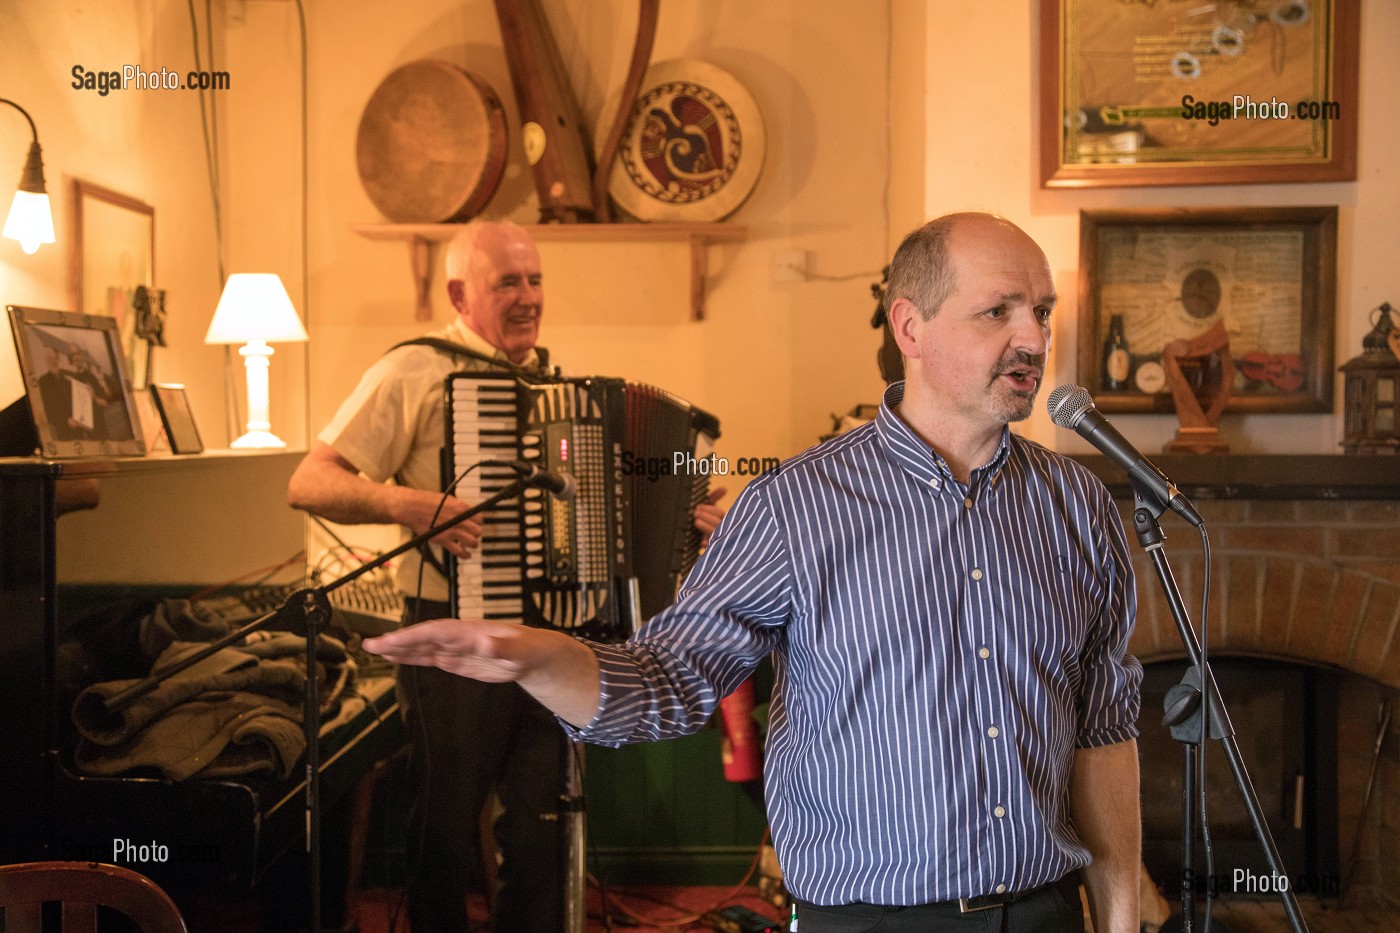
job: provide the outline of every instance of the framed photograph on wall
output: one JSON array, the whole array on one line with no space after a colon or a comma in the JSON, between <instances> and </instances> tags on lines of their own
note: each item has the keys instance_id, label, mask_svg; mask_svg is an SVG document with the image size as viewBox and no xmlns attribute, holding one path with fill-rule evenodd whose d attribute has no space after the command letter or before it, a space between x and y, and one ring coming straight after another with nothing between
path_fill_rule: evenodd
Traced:
<instances>
[{"instance_id":1,"label":"framed photograph on wall","mask_svg":"<svg viewBox=\"0 0 1400 933\"><path fill-rule=\"evenodd\" d=\"M108 317L12 306L7 309L42 455L53 458L112 455L143 455L148 451L136 418L131 388L125 372L117 322Z\"/></svg>"},{"instance_id":2,"label":"framed photograph on wall","mask_svg":"<svg viewBox=\"0 0 1400 933\"><path fill-rule=\"evenodd\" d=\"M149 388L164 427L172 452L176 454L195 454L203 451L203 445L186 394L184 384L152 384Z\"/></svg>"},{"instance_id":3,"label":"framed photograph on wall","mask_svg":"<svg viewBox=\"0 0 1400 933\"><path fill-rule=\"evenodd\" d=\"M1195 338L1223 323L1236 373L1227 412L1329 412L1333 410L1337 211L1335 207L1080 211L1080 232L1078 381L1094 394L1097 407L1106 412L1175 412L1161 357L1167 343Z\"/></svg>"},{"instance_id":4,"label":"framed photograph on wall","mask_svg":"<svg viewBox=\"0 0 1400 933\"><path fill-rule=\"evenodd\" d=\"M1126 3L1121 0L1040 0L1040 116L1042 184L1047 187L1268 183L1356 180L1360 0L1225 0L1215 3Z\"/></svg>"}]
</instances>

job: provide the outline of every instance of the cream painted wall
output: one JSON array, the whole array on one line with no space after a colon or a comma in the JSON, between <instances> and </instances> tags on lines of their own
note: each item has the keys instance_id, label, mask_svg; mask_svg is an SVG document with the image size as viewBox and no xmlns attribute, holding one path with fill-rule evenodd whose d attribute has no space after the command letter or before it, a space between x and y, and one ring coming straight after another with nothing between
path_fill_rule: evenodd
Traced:
<instances>
[{"instance_id":1,"label":"cream painted wall","mask_svg":"<svg viewBox=\"0 0 1400 933\"><path fill-rule=\"evenodd\" d=\"M662 385L719 414L725 428L720 453L737 456L786 456L807 446L831 424L828 415L878 395L869 291L887 254L888 12L881 4L856 17L847 3L664 3L652 60L701 57L730 71L752 91L764 113L769 144L763 176L755 193L731 220L749 226L746 243L712 248L707 322L691 323L686 314L685 248L542 243L547 289L544 341L571 373L623 375ZM539 211L515 130L519 120L491 0L431 0L392 10L368 0L309 6L311 133L311 421L322 426L368 364L392 344L426 329L413 319L407 248L370 241L350 232L349 224L381 220L360 186L354 160L355 133L365 102L390 69L419 58L446 58L491 82L505 103L512 139L507 177L485 214L530 223ZM242 84L256 80L266 94L232 101L227 134L233 257L242 264L265 256L275 265L296 254L293 223L247 234L268 202L298 198L296 154L297 31L291 3L231 3L226 31L231 65ZM635 4L619 0L544 0L567 70L590 126L624 76L634 31ZM775 284L771 269L775 252L808 249L814 278L796 285ZM450 320L439 259L433 283L434 328Z\"/></svg>"},{"instance_id":2,"label":"cream painted wall","mask_svg":"<svg viewBox=\"0 0 1400 933\"><path fill-rule=\"evenodd\" d=\"M1393 257L1400 234L1400 182L1396 170L1400 125L1394 118L1392 49L1400 38L1400 5L1388 0L1362 0L1359 179L1354 183L1107 189L1085 191L1045 190L1039 186L1038 137L1039 58L1036 4L1018 0L993 0L977 5L931 3L925 33L926 82L924 102L928 130L924 212L931 217L953 210L988 209L1007 215L1038 240L1049 257L1060 295L1047 388L1076 381L1078 213L1081 209L1339 205L1337 364L1359 353L1371 308L1400 296L1400 266ZM1234 452L1340 453L1342 382L1336 381L1336 415L1226 415L1219 426ZM1158 451L1176 432L1174 416L1119 416L1114 419L1127 437L1146 452ZM1041 405L1024 427L1026 435L1063 451L1088 452L1091 448L1073 433L1053 427Z\"/></svg>"},{"instance_id":3,"label":"cream painted wall","mask_svg":"<svg viewBox=\"0 0 1400 933\"><path fill-rule=\"evenodd\" d=\"M1034 4L1010 0L970 6L909 0L855 7L840 0L665 4L653 58L702 57L730 70L752 89L768 121L768 158L758 190L732 219L749 227L747 242L713 248L708 322L690 323L684 312L683 249L545 244L549 290L546 340L573 372L618 374L661 383L717 412L726 423L721 452L734 456L787 455L804 447L829 424L828 415L878 397L868 290L896 237L924 217L972 206L1000 210L1023 225L1046 246L1065 300L1057 320L1051 383L1073 381L1078 212L1081 208L1171 205L1339 204L1341 211L1337 362L1357 353L1369 308L1400 295L1392 252L1400 216L1400 190L1391 167L1400 132L1387 117L1388 50L1400 34L1400 6L1378 0L1363 2L1361 180L1349 184L1042 191L1035 166L1037 62ZM176 0L122 0L96 5L0 3L0 69L5 93L28 106L40 126L60 242L30 257L0 239L0 302L66 306L72 177L86 178L156 205L158 282L170 291L172 350L160 358L160 378L187 382L209 446L224 444L223 351L199 342L218 293L211 211L195 95L174 92L98 96L69 88L71 66L193 67L186 8ZM355 175L353 136L366 99L389 69L416 58L445 56L495 84L515 124L514 101L492 2L429 0L392 11L370 0L310 1L310 61L309 348L281 347L273 362L274 425L292 443L305 443L382 349L424 329L412 320L407 250L354 235L348 225L378 219ZM231 71L234 89L219 96L227 270L277 270L301 306L299 44L295 4L268 0L225 0L214 7L220 66ZM543 0L584 112L595 125L606 97L621 81L631 43L633 6L623 0ZM1226 417L1223 430L1240 450L1332 452L1341 430L1338 416ZM536 214L528 172L514 140L507 178L486 214L529 222ZM0 116L0 179L17 178L28 139L20 116ZM775 253L807 249L814 278L792 286L772 281ZM1124 418L1125 429L1148 450L1170 437L1173 418ZM20 392L10 344L0 339L0 402ZM1038 414L1025 426L1029 435L1067 449L1084 449ZM435 328L449 319L440 273L434 278ZM304 354L310 359L310 395L302 393Z\"/></svg>"},{"instance_id":4,"label":"cream painted wall","mask_svg":"<svg viewBox=\"0 0 1400 933\"><path fill-rule=\"evenodd\" d=\"M202 340L219 294L212 206L201 138L198 95L183 91L129 91L100 94L71 88L73 66L106 71L129 63L148 71L165 67L183 74L194 67L187 5L179 0L108 0L97 4L68 1L48 3L0 2L0 96L14 99L29 111L38 129L58 241L26 256L14 241L0 238L0 303L68 310L72 245L72 181L76 177L131 196L155 207L155 268L157 285L167 290L167 350L156 351L156 378L186 384L207 447L226 446L222 347L204 347ZM6 211L31 138L23 118L7 106L0 114L0 195ZM7 322L0 324L0 406L23 392ZM293 354L279 353L273 372L274 392L303 384L302 374L281 364ZM241 366L234 355L236 386L242 393Z\"/></svg>"}]
</instances>

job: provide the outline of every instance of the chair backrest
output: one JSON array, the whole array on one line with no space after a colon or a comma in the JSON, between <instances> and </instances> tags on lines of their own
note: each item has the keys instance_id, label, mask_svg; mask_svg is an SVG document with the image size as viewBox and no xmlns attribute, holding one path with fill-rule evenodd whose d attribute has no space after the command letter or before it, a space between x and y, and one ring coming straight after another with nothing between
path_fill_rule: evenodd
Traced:
<instances>
[{"instance_id":1,"label":"chair backrest","mask_svg":"<svg viewBox=\"0 0 1400 933\"><path fill-rule=\"evenodd\" d=\"M41 907L44 902L62 902L63 933L96 933L97 906L110 908L128 916L142 933L187 933L187 928L177 907L159 887L143 875L118 866L84 862L39 862L0 866L0 909L4 910L6 933L38 933L41 929Z\"/></svg>"}]
</instances>

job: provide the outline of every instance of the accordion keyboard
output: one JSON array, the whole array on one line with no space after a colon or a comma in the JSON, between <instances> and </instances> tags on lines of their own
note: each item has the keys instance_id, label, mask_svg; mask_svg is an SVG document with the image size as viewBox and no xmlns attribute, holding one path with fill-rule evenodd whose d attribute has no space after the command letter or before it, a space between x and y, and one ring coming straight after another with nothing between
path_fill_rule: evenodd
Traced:
<instances>
[{"instance_id":1,"label":"accordion keyboard","mask_svg":"<svg viewBox=\"0 0 1400 933\"><path fill-rule=\"evenodd\" d=\"M520 621L524 611L522 578L519 569L525 554L524 503L512 499L478 518L483 527L480 546L470 557L456 559L455 612L461 618L481 618L502 621ZM470 466L486 459L510 461L519 459L518 424L514 381L454 380L451 384L454 431L451 441L452 463ZM507 467L484 465L456 478L455 496L468 502L476 502L502 491L517 475Z\"/></svg>"}]
</instances>

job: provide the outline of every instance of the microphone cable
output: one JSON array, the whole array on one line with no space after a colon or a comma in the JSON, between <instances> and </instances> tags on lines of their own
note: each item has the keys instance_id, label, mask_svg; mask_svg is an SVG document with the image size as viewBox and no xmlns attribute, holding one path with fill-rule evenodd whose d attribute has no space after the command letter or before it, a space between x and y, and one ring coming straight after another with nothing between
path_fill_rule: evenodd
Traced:
<instances>
[{"instance_id":1,"label":"microphone cable","mask_svg":"<svg viewBox=\"0 0 1400 933\"><path fill-rule=\"evenodd\" d=\"M1201 537L1203 558L1203 583L1201 613L1201 633L1198 666L1203 696L1197 776L1201 827L1207 882L1203 922L1203 933L1211 933L1213 897L1210 892L1215 878L1213 848L1209 828L1207 802L1207 746L1210 739L1210 730L1213 677L1208 679L1209 623L1209 600L1212 571L1209 539L1203 523L1198 529Z\"/></svg>"}]
</instances>

